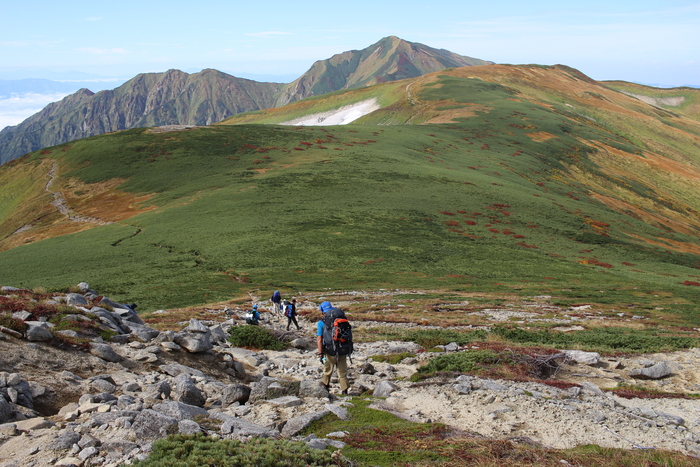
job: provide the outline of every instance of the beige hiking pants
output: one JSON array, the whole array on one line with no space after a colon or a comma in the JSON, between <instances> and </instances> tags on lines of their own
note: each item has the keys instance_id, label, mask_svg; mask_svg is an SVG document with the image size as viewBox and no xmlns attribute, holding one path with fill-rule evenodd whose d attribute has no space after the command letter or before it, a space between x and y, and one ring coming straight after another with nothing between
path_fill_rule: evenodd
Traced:
<instances>
[{"instance_id":1,"label":"beige hiking pants","mask_svg":"<svg viewBox=\"0 0 700 467\"><path fill-rule=\"evenodd\" d=\"M347 355L333 356L326 354L326 362L324 366L322 381L324 385L330 385L331 378L334 368L337 366L339 384L342 391L343 391L349 388L349 384L347 376Z\"/></svg>"}]
</instances>

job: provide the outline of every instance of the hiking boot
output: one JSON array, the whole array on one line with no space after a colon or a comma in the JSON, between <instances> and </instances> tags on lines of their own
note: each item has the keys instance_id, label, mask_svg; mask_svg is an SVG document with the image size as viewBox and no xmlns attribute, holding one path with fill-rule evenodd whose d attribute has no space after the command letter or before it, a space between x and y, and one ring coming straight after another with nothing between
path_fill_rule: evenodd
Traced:
<instances>
[{"instance_id":1,"label":"hiking boot","mask_svg":"<svg viewBox=\"0 0 700 467\"><path fill-rule=\"evenodd\" d=\"M341 394L343 395L347 395L348 393L348 389L344 389L346 390L342 390Z\"/></svg>"}]
</instances>

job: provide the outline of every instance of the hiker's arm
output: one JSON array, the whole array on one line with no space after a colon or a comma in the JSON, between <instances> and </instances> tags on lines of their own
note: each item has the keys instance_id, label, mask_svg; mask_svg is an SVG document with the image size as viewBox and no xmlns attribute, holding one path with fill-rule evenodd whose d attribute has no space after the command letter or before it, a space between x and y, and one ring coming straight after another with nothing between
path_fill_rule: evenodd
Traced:
<instances>
[{"instance_id":1,"label":"hiker's arm","mask_svg":"<svg viewBox=\"0 0 700 467\"><path fill-rule=\"evenodd\" d=\"M322 354L323 352L323 337L321 336L317 336L317 349L319 354Z\"/></svg>"}]
</instances>

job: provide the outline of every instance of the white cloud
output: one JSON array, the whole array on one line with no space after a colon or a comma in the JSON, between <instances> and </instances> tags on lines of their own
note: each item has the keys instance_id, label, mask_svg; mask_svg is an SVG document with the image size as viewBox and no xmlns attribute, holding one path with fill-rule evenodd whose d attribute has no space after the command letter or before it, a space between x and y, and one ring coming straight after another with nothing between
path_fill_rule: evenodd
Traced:
<instances>
[{"instance_id":1,"label":"white cloud","mask_svg":"<svg viewBox=\"0 0 700 467\"><path fill-rule=\"evenodd\" d=\"M106 48L86 47L77 49L78 51L94 55L123 55L128 54L127 50L120 48Z\"/></svg>"},{"instance_id":2,"label":"white cloud","mask_svg":"<svg viewBox=\"0 0 700 467\"><path fill-rule=\"evenodd\" d=\"M13 95L8 98L0 98L0 130L7 126L16 125L43 109L49 103L58 101L68 95L68 93L55 93L47 94L26 93L18 95Z\"/></svg>"}]
</instances>

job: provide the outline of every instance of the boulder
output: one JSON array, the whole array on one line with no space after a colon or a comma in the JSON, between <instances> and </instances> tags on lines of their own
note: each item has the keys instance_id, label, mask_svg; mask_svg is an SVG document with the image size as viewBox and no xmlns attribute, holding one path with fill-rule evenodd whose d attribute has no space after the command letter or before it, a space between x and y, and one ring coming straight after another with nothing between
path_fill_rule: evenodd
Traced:
<instances>
[{"instance_id":1,"label":"boulder","mask_svg":"<svg viewBox=\"0 0 700 467\"><path fill-rule=\"evenodd\" d=\"M298 406L302 404L302 400L295 396L284 396L282 397L268 400L267 402L272 405L278 407L293 407Z\"/></svg>"},{"instance_id":2,"label":"boulder","mask_svg":"<svg viewBox=\"0 0 700 467\"><path fill-rule=\"evenodd\" d=\"M131 428L136 436L137 439L154 440L167 437L167 436L178 432L178 420L160 413L154 410L149 409L145 409L138 414L134 420Z\"/></svg>"},{"instance_id":3,"label":"boulder","mask_svg":"<svg viewBox=\"0 0 700 467\"><path fill-rule=\"evenodd\" d=\"M255 437L278 438L280 434L276 429L266 427L250 422L246 420L221 413L212 413L211 418L223 421L221 428L221 433L224 435L229 435L233 437Z\"/></svg>"},{"instance_id":4,"label":"boulder","mask_svg":"<svg viewBox=\"0 0 700 467\"><path fill-rule=\"evenodd\" d=\"M109 344L101 343L92 343L90 349L90 353L104 360L111 362L119 362L122 358L114 350Z\"/></svg>"},{"instance_id":5,"label":"boulder","mask_svg":"<svg viewBox=\"0 0 700 467\"><path fill-rule=\"evenodd\" d=\"M599 353L595 352L588 352L577 350L563 350L562 352L571 360L577 363L587 365L595 365L599 363L601 357Z\"/></svg>"},{"instance_id":6,"label":"boulder","mask_svg":"<svg viewBox=\"0 0 700 467\"><path fill-rule=\"evenodd\" d=\"M66 304L73 306L88 306L89 304L88 300L82 295L77 293L67 293L66 296Z\"/></svg>"},{"instance_id":7,"label":"boulder","mask_svg":"<svg viewBox=\"0 0 700 467\"><path fill-rule=\"evenodd\" d=\"M202 407L206 401L206 399L190 377L186 375L180 375L173 380L175 387L172 396L174 400L198 407Z\"/></svg>"},{"instance_id":8,"label":"boulder","mask_svg":"<svg viewBox=\"0 0 700 467\"><path fill-rule=\"evenodd\" d=\"M187 326L184 331L190 333L212 333L204 324L202 324L198 319L192 318Z\"/></svg>"},{"instance_id":9,"label":"boulder","mask_svg":"<svg viewBox=\"0 0 700 467\"><path fill-rule=\"evenodd\" d=\"M181 434L192 435L201 432L202 430L201 426L193 420L186 419L178 421L178 433Z\"/></svg>"},{"instance_id":10,"label":"boulder","mask_svg":"<svg viewBox=\"0 0 700 467\"><path fill-rule=\"evenodd\" d=\"M374 367L371 363L367 362L361 364L357 367L356 371L361 374L365 374L372 375L376 373L376 371Z\"/></svg>"},{"instance_id":11,"label":"boulder","mask_svg":"<svg viewBox=\"0 0 700 467\"><path fill-rule=\"evenodd\" d=\"M314 421L318 420L331 413L331 412L327 410L306 414L288 420L281 431L281 435L288 438L294 436L305 428Z\"/></svg>"},{"instance_id":12,"label":"boulder","mask_svg":"<svg viewBox=\"0 0 700 467\"><path fill-rule=\"evenodd\" d=\"M73 445L78 443L81 437L79 433L74 432L70 430L64 430L58 437L58 438L48 445L47 448L54 451L71 449Z\"/></svg>"},{"instance_id":13,"label":"boulder","mask_svg":"<svg viewBox=\"0 0 700 467\"><path fill-rule=\"evenodd\" d=\"M0 397L0 423L5 423L12 420L14 413L12 405L8 402L2 397Z\"/></svg>"},{"instance_id":14,"label":"boulder","mask_svg":"<svg viewBox=\"0 0 700 467\"><path fill-rule=\"evenodd\" d=\"M210 328L211 336L211 340L216 343L221 343L226 342L229 336L222 328L219 324Z\"/></svg>"},{"instance_id":15,"label":"boulder","mask_svg":"<svg viewBox=\"0 0 700 467\"><path fill-rule=\"evenodd\" d=\"M628 374L632 377L642 379L660 379L670 375L672 371L669 365L665 362L661 362L649 367L645 368L631 370Z\"/></svg>"},{"instance_id":16,"label":"boulder","mask_svg":"<svg viewBox=\"0 0 700 467\"><path fill-rule=\"evenodd\" d=\"M190 376L205 378L206 374L200 370L184 365L180 364L165 364L158 367L161 371L171 376L176 377L182 374Z\"/></svg>"},{"instance_id":17,"label":"boulder","mask_svg":"<svg viewBox=\"0 0 700 467\"><path fill-rule=\"evenodd\" d=\"M316 380L307 380L309 379L300 381L299 397L308 397L325 398L329 397L329 392L327 388L322 385L320 381Z\"/></svg>"},{"instance_id":18,"label":"boulder","mask_svg":"<svg viewBox=\"0 0 700 467\"><path fill-rule=\"evenodd\" d=\"M233 403L237 402L241 404L245 404L249 399L251 392L251 388L247 386L240 384L233 384L226 386L222 393L222 407L227 407Z\"/></svg>"},{"instance_id":19,"label":"boulder","mask_svg":"<svg viewBox=\"0 0 700 467\"><path fill-rule=\"evenodd\" d=\"M384 380L377 383L373 392L373 397L387 397L393 392L399 389L397 385L392 382L387 380Z\"/></svg>"},{"instance_id":20,"label":"boulder","mask_svg":"<svg viewBox=\"0 0 700 467\"><path fill-rule=\"evenodd\" d=\"M208 411L200 407L191 405L177 401L169 401L154 405L152 409L160 413L179 420L194 420L195 417L208 417Z\"/></svg>"},{"instance_id":21,"label":"boulder","mask_svg":"<svg viewBox=\"0 0 700 467\"><path fill-rule=\"evenodd\" d=\"M207 332L205 333L198 332L194 333L178 333L175 335L174 342L191 353L196 353L207 352L213 349L213 345L211 341L211 334L207 327Z\"/></svg>"},{"instance_id":22,"label":"boulder","mask_svg":"<svg viewBox=\"0 0 700 467\"><path fill-rule=\"evenodd\" d=\"M43 326L29 325L29 326L26 332L26 337L28 341L39 342L45 342L50 341L54 338L50 331Z\"/></svg>"},{"instance_id":23,"label":"boulder","mask_svg":"<svg viewBox=\"0 0 700 467\"><path fill-rule=\"evenodd\" d=\"M325 404L325 408L334 414L340 419L345 421L350 420L351 417L347 409L338 405L332 404Z\"/></svg>"},{"instance_id":24,"label":"boulder","mask_svg":"<svg viewBox=\"0 0 700 467\"><path fill-rule=\"evenodd\" d=\"M161 332L145 325L128 321L124 321L123 326L130 330L132 335L138 339L143 342L149 342L161 334L159 333Z\"/></svg>"}]
</instances>

